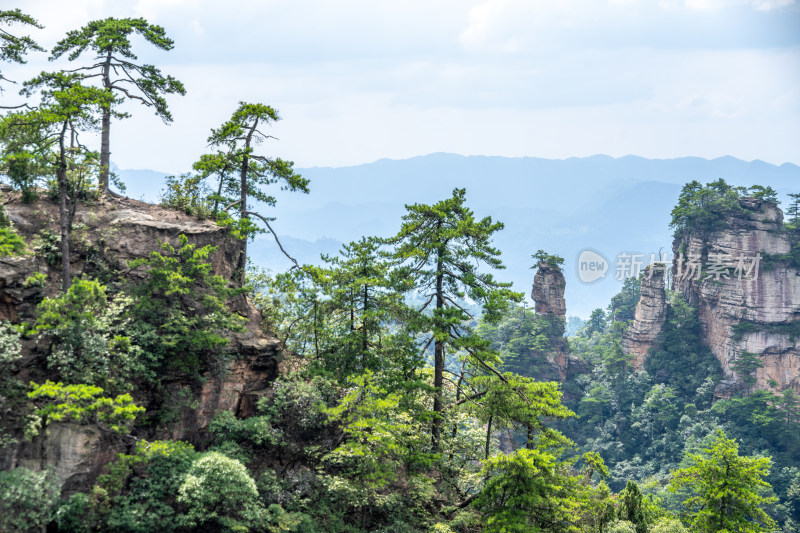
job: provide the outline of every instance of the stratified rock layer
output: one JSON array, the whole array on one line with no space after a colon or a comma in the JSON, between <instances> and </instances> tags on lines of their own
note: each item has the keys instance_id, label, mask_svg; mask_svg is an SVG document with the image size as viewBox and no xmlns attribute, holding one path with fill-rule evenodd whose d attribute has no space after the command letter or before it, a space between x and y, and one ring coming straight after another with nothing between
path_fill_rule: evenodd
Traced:
<instances>
[{"instance_id":1,"label":"stratified rock layer","mask_svg":"<svg viewBox=\"0 0 800 533\"><path fill-rule=\"evenodd\" d=\"M740 380L733 370L733 363L743 351L759 354L764 366L756 371L756 389L771 389L770 380L775 380L777 391L790 387L800 393L800 338L778 330L792 327L800 318L800 272L785 261L776 261L767 269L763 263L753 264L757 255L784 254L790 251L791 245L783 226L783 214L774 203L744 197L739 203L749 212L726 220L726 229L709 233L700 228L692 228L674 242L673 287L697 308L705 342L721 363L727 382L718 395L725 396L729 386L736 386ZM698 257L704 266L701 280L688 274L685 259ZM733 326L747 322L747 330L738 335ZM714 266L721 263L727 267L727 278ZM744 266L744 272L736 272L737 266ZM748 276L745 270L756 267Z\"/></svg>"},{"instance_id":2,"label":"stratified rock layer","mask_svg":"<svg viewBox=\"0 0 800 533\"><path fill-rule=\"evenodd\" d=\"M558 267L553 267L544 262L540 261L537 266L537 271L534 277L531 296L535 303L535 312L538 314L550 314L566 318L566 305L564 295L566 282L562 272Z\"/></svg>"},{"instance_id":3,"label":"stratified rock layer","mask_svg":"<svg viewBox=\"0 0 800 533\"><path fill-rule=\"evenodd\" d=\"M566 316L566 307L564 295L566 283L561 268L551 266L545 262L540 261L537 266L537 270L533 282L531 296L534 301L536 314L544 316L551 320L552 327L547 335L553 350L548 356L548 360L556 369L558 377L562 380L566 379L569 367L569 359L566 340L564 336Z\"/></svg>"},{"instance_id":4,"label":"stratified rock layer","mask_svg":"<svg viewBox=\"0 0 800 533\"><path fill-rule=\"evenodd\" d=\"M625 332L621 344L624 353L635 356L631 363L637 369L642 369L646 354L654 344L656 339L661 332L666 316L668 306L666 298L665 282L666 266L661 262L647 267L643 274L641 282L641 294L635 310L634 320Z\"/></svg>"}]
</instances>

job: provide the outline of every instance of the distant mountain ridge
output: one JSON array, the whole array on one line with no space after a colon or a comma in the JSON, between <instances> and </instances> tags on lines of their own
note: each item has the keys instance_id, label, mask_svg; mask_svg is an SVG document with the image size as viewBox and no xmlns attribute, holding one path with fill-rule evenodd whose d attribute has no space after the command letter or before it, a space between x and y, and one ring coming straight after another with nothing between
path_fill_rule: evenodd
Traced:
<instances>
[{"instance_id":1,"label":"distant mountain ridge","mask_svg":"<svg viewBox=\"0 0 800 533\"><path fill-rule=\"evenodd\" d=\"M358 166L299 168L299 172L311 180L311 195L279 192L277 207L263 209L277 219L273 226L297 251L299 261L317 261L319 252L328 253L339 243L357 239L364 234L389 236L399 229L405 204L434 202L449 196L455 187L466 188L468 202L477 217L490 216L505 223L506 229L498 234L495 243L501 249L507 270L496 273L499 278L515 282L515 289L529 294L532 276L530 255L540 248L565 257L567 314L587 317L592 308L604 306L621 285L614 278L614 257L620 252L634 252L646 255L671 250L670 214L683 184L694 179L705 182L723 178L733 185L770 185L781 193L800 192L800 166L788 162L778 166L757 160L748 162L729 156L710 159L687 157L671 159L651 159L635 156L613 157L602 155L557 160L532 157L466 156L442 152L401 160L384 159ZM128 187L127 196L157 202L165 174L149 170L116 170ZM612 263L606 279L590 285L580 283L576 274L576 256L587 247L601 252ZM261 236L251 249L256 263L281 271L290 265L266 236Z\"/></svg>"}]
</instances>

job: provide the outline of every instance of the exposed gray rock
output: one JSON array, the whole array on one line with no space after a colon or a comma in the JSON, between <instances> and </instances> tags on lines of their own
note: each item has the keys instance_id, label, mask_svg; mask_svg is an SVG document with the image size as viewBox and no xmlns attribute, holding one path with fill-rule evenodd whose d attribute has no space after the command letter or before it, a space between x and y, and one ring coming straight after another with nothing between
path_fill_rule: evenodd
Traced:
<instances>
[{"instance_id":1,"label":"exposed gray rock","mask_svg":"<svg viewBox=\"0 0 800 533\"><path fill-rule=\"evenodd\" d=\"M727 380L737 384L738 378L731 366L743 350L761 355L764 367L756 371L756 389L770 389L770 380L777 381L777 391L790 387L800 393L800 338L793 339L789 334L781 334L774 331L775 326L791 324L800 320L800 271L779 260L769 270L759 263L756 275L740 277L735 271L739 257L755 258L757 254L784 254L790 251L791 244L784 230L782 213L775 204L745 197L739 203L750 211L746 215L728 218L726 229L710 234L700 228L690 231L682 238L674 242L673 287L698 309L698 317L702 325L703 339L720 362ZM680 254L684 257L698 257L708 266L715 258L728 257L728 277L714 274L705 266L705 275L699 280L678 275ZM738 337L732 327L743 321L751 322L753 330ZM751 261L744 266L753 266Z\"/></svg>"},{"instance_id":2,"label":"exposed gray rock","mask_svg":"<svg viewBox=\"0 0 800 533\"><path fill-rule=\"evenodd\" d=\"M566 282L561 269L557 267L552 267L545 262L540 261L537 266L537 271L534 277L531 296L535 303L535 312L538 314L550 314L566 318L566 305L564 296L565 286Z\"/></svg>"},{"instance_id":3,"label":"exposed gray rock","mask_svg":"<svg viewBox=\"0 0 800 533\"><path fill-rule=\"evenodd\" d=\"M624 352L634 356L632 363L636 369L642 369L647 352L652 348L663 327L668 307L665 286L666 265L662 263L656 263L653 265L649 265L644 271L641 283L641 295L636 307L633 322L624 333L621 345Z\"/></svg>"}]
</instances>

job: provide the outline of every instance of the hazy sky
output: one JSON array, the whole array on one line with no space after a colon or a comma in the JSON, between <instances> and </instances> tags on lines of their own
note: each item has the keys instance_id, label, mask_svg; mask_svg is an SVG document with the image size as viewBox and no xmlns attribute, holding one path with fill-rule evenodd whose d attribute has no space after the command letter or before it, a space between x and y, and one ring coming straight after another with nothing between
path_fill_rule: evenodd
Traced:
<instances>
[{"instance_id":1,"label":"hazy sky","mask_svg":"<svg viewBox=\"0 0 800 533\"><path fill-rule=\"evenodd\" d=\"M600 153L665 158L689 155L713 157L729 154L744 159L800 163L800 4L795 0L607 0L341 0L223 1L185 0L27 0L21 5L0 0L1 9L23 8L47 27L30 33L48 49L67 32L99 17L141 17L163 26L176 43L173 52L154 51L144 41L137 41L140 58L185 82L188 95L168 98L175 122L166 127L147 108L129 108L135 117L112 125L112 160L123 168L149 168L173 172L185 171L205 148L207 133L226 119L240 100L264 102L278 109L284 119L272 129L280 141L271 141L270 152L295 161L298 167L358 164L385 157L402 158L434 152L562 158ZM3 73L19 81L51 65L44 54L33 54L26 67L3 67ZM16 100L15 89L6 89L2 101Z\"/></svg>"}]
</instances>

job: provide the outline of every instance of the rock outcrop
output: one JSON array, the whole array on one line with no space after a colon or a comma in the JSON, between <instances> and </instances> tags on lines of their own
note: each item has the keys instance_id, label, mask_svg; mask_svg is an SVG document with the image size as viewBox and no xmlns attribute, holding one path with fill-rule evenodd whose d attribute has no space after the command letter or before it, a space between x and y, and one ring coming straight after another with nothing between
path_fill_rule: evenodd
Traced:
<instances>
[{"instance_id":1,"label":"rock outcrop","mask_svg":"<svg viewBox=\"0 0 800 533\"><path fill-rule=\"evenodd\" d=\"M39 270L36 259L32 256L19 256L17 257L0 257L0 320L6 320L12 322L17 322L19 318L19 309L25 306L25 302L33 302L40 291L39 287L27 286L26 281L30 276Z\"/></svg>"},{"instance_id":2,"label":"rock outcrop","mask_svg":"<svg viewBox=\"0 0 800 533\"><path fill-rule=\"evenodd\" d=\"M537 266L537 270L533 282L531 296L534 301L536 314L547 318L550 322L547 335L553 350L548 356L548 361L555 367L557 375L562 381L566 378L569 366L569 359L566 340L564 336L566 317L566 307L564 295L566 283L561 269L557 266L553 266L541 260Z\"/></svg>"},{"instance_id":3,"label":"rock outcrop","mask_svg":"<svg viewBox=\"0 0 800 533\"><path fill-rule=\"evenodd\" d=\"M126 198L113 196L89 205L79 205L75 213L73 252L71 262L73 274L105 272L115 276L122 275L135 282L143 276L143 270L128 268L131 260L147 256L164 242L178 246L178 235L185 235L190 243L200 247L211 244L218 249L208 258L215 273L229 280L233 279L242 243L230 235L228 230L210 221L203 220L172 210ZM264 333L260 314L246 297L242 296L231 302L231 308L248 319L247 331L232 335L228 350L235 355L224 371L206 372L199 380L180 375L162 377L163 391L156 397L142 391L133 394L137 404L169 411L170 424L153 425L134 436L145 438L176 438L202 444L210 420L220 410L229 410L240 416L253 415L257 398L267 393L272 382L277 377L282 347L277 339ZM36 305L43 297L58 293L60 266L49 264L41 247L47 247L47 239L59 235L57 205L43 200L27 205L6 188L3 209L18 233L29 243L39 243L37 252L19 257L0 258L0 318L16 322L33 319ZM0 460L1 464L39 467L45 454L44 464L55 470L65 491L86 490L118 452L127 452L130 444L97 425L55 424L48 431L44 451L38 441L12 446ZM25 342L19 379L24 382L49 378L42 352L30 341ZM42 287L24 283L35 272L44 273L48 280Z\"/></svg>"},{"instance_id":4,"label":"rock outcrop","mask_svg":"<svg viewBox=\"0 0 800 533\"><path fill-rule=\"evenodd\" d=\"M700 228L690 228L674 242L673 287L696 308L702 327L703 339L722 365L726 381L718 391L718 396L725 396L728 388L739 381L732 364L743 351L759 354L763 365L756 373L756 389L771 389L771 379L776 383L775 389L782 390L790 387L800 393L800 335L796 334L800 327L800 272L785 260L764 261L770 256L785 254L791 250L791 243L783 227L783 214L774 203L744 197L739 201L746 213L727 218L724 229L709 233ZM702 272L698 276L691 267L692 262L702 264Z\"/></svg>"},{"instance_id":5,"label":"rock outcrop","mask_svg":"<svg viewBox=\"0 0 800 533\"><path fill-rule=\"evenodd\" d=\"M634 356L632 363L637 370L643 368L646 354L653 346L663 327L668 307L666 296L665 278L666 274L666 265L662 263L655 263L644 270L641 281L641 295L635 310L634 319L632 323L625 332L622 339L621 345L624 352Z\"/></svg>"},{"instance_id":6,"label":"rock outcrop","mask_svg":"<svg viewBox=\"0 0 800 533\"><path fill-rule=\"evenodd\" d=\"M552 266L541 260L537 266L537 271L534 277L531 296L535 303L535 313L543 315L553 315L566 318L566 305L564 295L566 283L564 276L560 268Z\"/></svg>"},{"instance_id":7,"label":"rock outcrop","mask_svg":"<svg viewBox=\"0 0 800 533\"><path fill-rule=\"evenodd\" d=\"M75 423L53 423L48 426L43 451L37 438L32 445L21 448L17 465L38 471L42 464L41 454L45 454L45 467L52 469L65 496L91 486L100 474L102 474L106 465L116 459L117 454L127 452L129 443L115 434L93 425L83 425Z\"/></svg>"}]
</instances>

